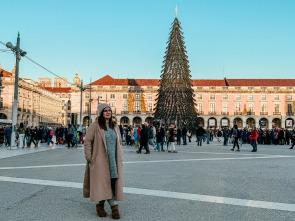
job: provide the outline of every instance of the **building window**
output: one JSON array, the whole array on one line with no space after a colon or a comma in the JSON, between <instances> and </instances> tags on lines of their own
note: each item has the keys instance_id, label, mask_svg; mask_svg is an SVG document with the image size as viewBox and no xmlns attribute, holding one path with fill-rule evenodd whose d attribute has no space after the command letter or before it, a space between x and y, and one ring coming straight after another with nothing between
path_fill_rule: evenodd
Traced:
<instances>
[{"instance_id":1,"label":"building window","mask_svg":"<svg viewBox=\"0 0 295 221\"><path fill-rule=\"evenodd\" d=\"M287 100L292 100L292 95L287 95Z\"/></svg>"},{"instance_id":2,"label":"building window","mask_svg":"<svg viewBox=\"0 0 295 221\"><path fill-rule=\"evenodd\" d=\"M202 90L204 88L202 87L197 87L198 90Z\"/></svg>"},{"instance_id":3,"label":"building window","mask_svg":"<svg viewBox=\"0 0 295 221\"><path fill-rule=\"evenodd\" d=\"M128 99L128 94L123 94L123 99Z\"/></svg>"},{"instance_id":4,"label":"building window","mask_svg":"<svg viewBox=\"0 0 295 221\"><path fill-rule=\"evenodd\" d=\"M253 103L249 103L248 106L248 111L250 112L254 112L254 104Z\"/></svg>"},{"instance_id":5,"label":"building window","mask_svg":"<svg viewBox=\"0 0 295 221\"><path fill-rule=\"evenodd\" d=\"M215 90L217 88L215 87L210 87L210 90Z\"/></svg>"},{"instance_id":6,"label":"building window","mask_svg":"<svg viewBox=\"0 0 295 221\"><path fill-rule=\"evenodd\" d=\"M278 104L274 104L274 112L280 112L280 105Z\"/></svg>"},{"instance_id":7,"label":"building window","mask_svg":"<svg viewBox=\"0 0 295 221\"><path fill-rule=\"evenodd\" d=\"M128 111L128 102L123 102L122 107L123 111Z\"/></svg>"},{"instance_id":8,"label":"building window","mask_svg":"<svg viewBox=\"0 0 295 221\"><path fill-rule=\"evenodd\" d=\"M228 100L228 95L222 95L222 100Z\"/></svg>"},{"instance_id":9,"label":"building window","mask_svg":"<svg viewBox=\"0 0 295 221\"><path fill-rule=\"evenodd\" d=\"M135 102L135 111L140 111L140 103L139 102Z\"/></svg>"},{"instance_id":10,"label":"building window","mask_svg":"<svg viewBox=\"0 0 295 221\"><path fill-rule=\"evenodd\" d=\"M274 100L279 100L279 95L274 95Z\"/></svg>"},{"instance_id":11,"label":"building window","mask_svg":"<svg viewBox=\"0 0 295 221\"><path fill-rule=\"evenodd\" d=\"M210 112L215 112L215 103L210 103Z\"/></svg>"},{"instance_id":12,"label":"building window","mask_svg":"<svg viewBox=\"0 0 295 221\"><path fill-rule=\"evenodd\" d=\"M267 99L267 95L261 95L261 100L266 100Z\"/></svg>"},{"instance_id":13,"label":"building window","mask_svg":"<svg viewBox=\"0 0 295 221\"><path fill-rule=\"evenodd\" d=\"M279 87L274 87L274 90L279 90L281 88Z\"/></svg>"},{"instance_id":14,"label":"building window","mask_svg":"<svg viewBox=\"0 0 295 221\"><path fill-rule=\"evenodd\" d=\"M267 112L267 104L265 103L261 103L261 112Z\"/></svg>"},{"instance_id":15,"label":"building window","mask_svg":"<svg viewBox=\"0 0 295 221\"><path fill-rule=\"evenodd\" d=\"M253 90L255 88L253 87L248 87L249 90Z\"/></svg>"},{"instance_id":16,"label":"building window","mask_svg":"<svg viewBox=\"0 0 295 221\"><path fill-rule=\"evenodd\" d=\"M147 97L148 99L152 99L152 94L148 94Z\"/></svg>"},{"instance_id":17,"label":"building window","mask_svg":"<svg viewBox=\"0 0 295 221\"><path fill-rule=\"evenodd\" d=\"M151 112L153 108L153 104L152 103L148 103L147 107L147 111Z\"/></svg>"},{"instance_id":18,"label":"building window","mask_svg":"<svg viewBox=\"0 0 295 221\"><path fill-rule=\"evenodd\" d=\"M197 97L198 100L202 100L202 94L198 94Z\"/></svg>"},{"instance_id":19,"label":"building window","mask_svg":"<svg viewBox=\"0 0 295 221\"><path fill-rule=\"evenodd\" d=\"M236 98L236 100L241 100L241 95L237 95Z\"/></svg>"},{"instance_id":20,"label":"building window","mask_svg":"<svg viewBox=\"0 0 295 221\"><path fill-rule=\"evenodd\" d=\"M288 113L292 113L293 112L293 108L292 104L287 104L287 111Z\"/></svg>"},{"instance_id":21,"label":"building window","mask_svg":"<svg viewBox=\"0 0 295 221\"><path fill-rule=\"evenodd\" d=\"M223 109L221 110L225 113L229 112L228 111L228 104L227 103L223 103L223 108L222 106Z\"/></svg>"},{"instance_id":22,"label":"building window","mask_svg":"<svg viewBox=\"0 0 295 221\"><path fill-rule=\"evenodd\" d=\"M196 109L197 107L197 112L202 112L203 111L202 107L202 103L197 103Z\"/></svg>"},{"instance_id":23,"label":"building window","mask_svg":"<svg viewBox=\"0 0 295 221\"><path fill-rule=\"evenodd\" d=\"M241 103L235 103L235 112L241 112Z\"/></svg>"},{"instance_id":24,"label":"building window","mask_svg":"<svg viewBox=\"0 0 295 221\"><path fill-rule=\"evenodd\" d=\"M115 99L115 94L110 94L110 99Z\"/></svg>"},{"instance_id":25,"label":"building window","mask_svg":"<svg viewBox=\"0 0 295 221\"><path fill-rule=\"evenodd\" d=\"M215 100L215 95L210 94L212 95L210 95L210 100Z\"/></svg>"},{"instance_id":26,"label":"building window","mask_svg":"<svg viewBox=\"0 0 295 221\"><path fill-rule=\"evenodd\" d=\"M253 100L254 99L253 95L248 95L248 100Z\"/></svg>"},{"instance_id":27,"label":"building window","mask_svg":"<svg viewBox=\"0 0 295 221\"><path fill-rule=\"evenodd\" d=\"M140 99L140 94L135 94L135 99L138 99L136 100Z\"/></svg>"}]
</instances>

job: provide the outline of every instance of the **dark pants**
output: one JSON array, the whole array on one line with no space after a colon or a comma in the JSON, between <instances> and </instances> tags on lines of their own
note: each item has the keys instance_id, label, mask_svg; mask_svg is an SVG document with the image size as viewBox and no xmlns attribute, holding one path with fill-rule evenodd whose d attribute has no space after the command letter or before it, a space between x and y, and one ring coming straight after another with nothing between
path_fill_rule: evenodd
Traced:
<instances>
[{"instance_id":1,"label":"dark pants","mask_svg":"<svg viewBox=\"0 0 295 221\"><path fill-rule=\"evenodd\" d=\"M69 134L68 133L67 138L68 147L70 147L70 142L72 145L73 148L74 146L74 142L73 144L72 139L74 135L73 134Z\"/></svg>"},{"instance_id":2,"label":"dark pants","mask_svg":"<svg viewBox=\"0 0 295 221\"><path fill-rule=\"evenodd\" d=\"M144 145L141 141L140 146L138 151L141 153L142 148L145 147L147 153L151 152L149 151L149 147L147 143L144 143Z\"/></svg>"},{"instance_id":3,"label":"dark pants","mask_svg":"<svg viewBox=\"0 0 295 221\"><path fill-rule=\"evenodd\" d=\"M237 146L238 150L239 148L238 138L236 136L234 139L234 143L233 150L237 144Z\"/></svg>"},{"instance_id":4,"label":"dark pants","mask_svg":"<svg viewBox=\"0 0 295 221\"><path fill-rule=\"evenodd\" d=\"M11 144L11 136L6 136L6 143L9 147Z\"/></svg>"},{"instance_id":5,"label":"dark pants","mask_svg":"<svg viewBox=\"0 0 295 221\"><path fill-rule=\"evenodd\" d=\"M186 135L183 135L183 145L187 145L186 139Z\"/></svg>"},{"instance_id":6,"label":"dark pants","mask_svg":"<svg viewBox=\"0 0 295 221\"><path fill-rule=\"evenodd\" d=\"M253 150L257 150L257 147L256 140L252 140L251 143L252 148L253 146Z\"/></svg>"},{"instance_id":7,"label":"dark pants","mask_svg":"<svg viewBox=\"0 0 295 221\"><path fill-rule=\"evenodd\" d=\"M228 138L226 137L224 137L224 145L227 145L228 141Z\"/></svg>"}]
</instances>

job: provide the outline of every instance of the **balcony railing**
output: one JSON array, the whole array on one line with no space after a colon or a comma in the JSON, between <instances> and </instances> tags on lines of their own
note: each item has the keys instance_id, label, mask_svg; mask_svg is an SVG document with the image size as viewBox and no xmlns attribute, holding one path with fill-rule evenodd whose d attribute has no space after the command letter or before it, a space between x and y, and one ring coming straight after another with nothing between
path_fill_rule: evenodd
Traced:
<instances>
[{"instance_id":1,"label":"balcony railing","mask_svg":"<svg viewBox=\"0 0 295 221\"><path fill-rule=\"evenodd\" d=\"M121 111L121 114L129 114L129 111Z\"/></svg>"},{"instance_id":2,"label":"balcony railing","mask_svg":"<svg viewBox=\"0 0 295 221\"><path fill-rule=\"evenodd\" d=\"M229 115L229 112L221 112L221 115Z\"/></svg>"},{"instance_id":3,"label":"balcony railing","mask_svg":"<svg viewBox=\"0 0 295 221\"><path fill-rule=\"evenodd\" d=\"M281 115L281 112L273 112L273 115Z\"/></svg>"},{"instance_id":4,"label":"balcony railing","mask_svg":"<svg viewBox=\"0 0 295 221\"><path fill-rule=\"evenodd\" d=\"M234 115L242 115L242 112L234 112Z\"/></svg>"},{"instance_id":5,"label":"balcony railing","mask_svg":"<svg viewBox=\"0 0 295 221\"><path fill-rule=\"evenodd\" d=\"M141 114L141 111L139 110L135 110L134 113L137 114Z\"/></svg>"},{"instance_id":6,"label":"balcony railing","mask_svg":"<svg viewBox=\"0 0 295 221\"><path fill-rule=\"evenodd\" d=\"M287 112L286 115L289 116L293 116L294 114L294 112Z\"/></svg>"},{"instance_id":7,"label":"balcony railing","mask_svg":"<svg viewBox=\"0 0 295 221\"><path fill-rule=\"evenodd\" d=\"M216 115L216 112L214 111L210 111L209 113L208 111L208 115Z\"/></svg>"},{"instance_id":8,"label":"balcony railing","mask_svg":"<svg viewBox=\"0 0 295 221\"><path fill-rule=\"evenodd\" d=\"M255 115L255 112L253 112L249 111L248 113L247 111L247 115Z\"/></svg>"},{"instance_id":9,"label":"balcony railing","mask_svg":"<svg viewBox=\"0 0 295 221\"><path fill-rule=\"evenodd\" d=\"M21 111L21 108L18 108L18 111Z\"/></svg>"},{"instance_id":10,"label":"balcony railing","mask_svg":"<svg viewBox=\"0 0 295 221\"><path fill-rule=\"evenodd\" d=\"M204 112L202 111L198 111L197 114L200 115L204 115Z\"/></svg>"},{"instance_id":11,"label":"balcony railing","mask_svg":"<svg viewBox=\"0 0 295 221\"><path fill-rule=\"evenodd\" d=\"M268 115L268 112L260 112L260 115Z\"/></svg>"},{"instance_id":12,"label":"balcony railing","mask_svg":"<svg viewBox=\"0 0 295 221\"><path fill-rule=\"evenodd\" d=\"M146 114L153 114L155 112L151 111L146 111Z\"/></svg>"}]
</instances>

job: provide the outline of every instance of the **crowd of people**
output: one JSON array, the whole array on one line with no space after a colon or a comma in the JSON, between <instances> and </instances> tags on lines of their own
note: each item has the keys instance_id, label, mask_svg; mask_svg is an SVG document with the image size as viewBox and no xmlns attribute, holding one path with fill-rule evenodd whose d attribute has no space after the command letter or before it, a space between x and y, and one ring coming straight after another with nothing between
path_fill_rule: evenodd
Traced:
<instances>
[{"instance_id":1,"label":"crowd of people","mask_svg":"<svg viewBox=\"0 0 295 221\"><path fill-rule=\"evenodd\" d=\"M78 128L74 125L68 125L68 127L59 126L54 128L49 126L44 128L43 126L39 127L28 126L22 123L17 127L16 136L16 143L19 148L29 148L33 145L37 149L40 143L47 143L48 146L52 146L64 144L67 144L68 148L73 147L77 147L77 144L83 143L83 136L86 132L85 128ZM9 127L0 127L0 145L11 146L11 140L12 128L8 126Z\"/></svg>"},{"instance_id":2,"label":"crowd of people","mask_svg":"<svg viewBox=\"0 0 295 221\"><path fill-rule=\"evenodd\" d=\"M217 141L220 143L223 137L223 145L233 145L232 150L240 151L240 146L243 144L250 144L253 148L253 152L257 152L257 145L261 144L270 145L293 145L288 149L293 149L295 142L295 127L293 130L273 128L275 129L257 129L255 126L251 128L238 129L237 124L232 128L225 127L217 130L210 128L205 130L202 126L194 129L188 129L184 126L183 128L176 128L176 126L172 124L168 127L163 126L159 127L155 127L146 123L145 124L125 127L120 126L121 135L126 145L133 145L139 148L136 153L140 153L144 147L146 155L150 153L149 145L151 145L153 149L160 151L165 151L163 147L167 144L167 149L168 153L177 153L175 145L181 145L179 144L187 145L187 139L190 143L194 133L196 137L197 146L202 146L202 142L207 142L208 145L216 136Z\"/></svg>"}]
</instances>

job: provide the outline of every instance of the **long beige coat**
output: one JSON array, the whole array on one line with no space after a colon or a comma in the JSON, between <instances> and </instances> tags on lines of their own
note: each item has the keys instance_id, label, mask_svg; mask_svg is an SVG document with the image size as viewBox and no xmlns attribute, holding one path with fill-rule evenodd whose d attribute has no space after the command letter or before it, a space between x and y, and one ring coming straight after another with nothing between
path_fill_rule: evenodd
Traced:
<instances>
[{"instance_id":1,"label":"long beige coat","mask_svg":"<svg viewBox=\"0 0 295 221\"><path fill-rule=\"evenodd\" d=\"M90 125L90 126L87 130L86 136L84 142L84 147L85 157L87 161L86 166L84 179L83 192L83 197L88 198L93 202L97 202L103 200L111 199L112 197L111 183L108 158L106 147L105 134L103 129L101 129L97 121ZM117 135L117 160L118 179L116 179L115 192L115 200L119 201L123 201L123 194L122 171L122 157L123 159L122 142L120 132L118 125L115 126L115 131Z\"/></svg>"}]
</instances>

